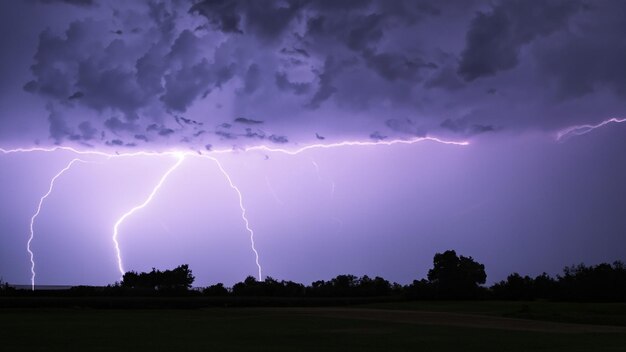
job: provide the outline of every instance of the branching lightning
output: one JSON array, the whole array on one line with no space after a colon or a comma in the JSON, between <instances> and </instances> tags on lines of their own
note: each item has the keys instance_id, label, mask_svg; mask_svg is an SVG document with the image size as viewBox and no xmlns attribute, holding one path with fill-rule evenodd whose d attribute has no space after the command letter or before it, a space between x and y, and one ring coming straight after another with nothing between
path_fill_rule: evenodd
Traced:
<instances>
[{"instance_id":1,"label":"branching lightning","mask_svg":"<svg viewBox=\"0 0 626 352\"><path fill-rule=\"evenodd\" d=\"M124 222L124 220L133 214L137 211L142 209L146 207L152 200L158 191L162 186L169 175L180 166L184 159L184 155L180 155L177 162L170 168L166 172L161 178L155 187L149 195L144 202L139 205L134 207L127 212L122 215L114 225L113 234L112 238L115 246L119 273L120 271L120 277L124 276L125 271L123 267L123 263L120 249L118 239L119 233L119 229L120 225Z\"/></svg>"},{"instance_id":2,"label":"branching lightning","mask_svg":"<svg viewBox=\"0 0 626 352\"><path fill-rule=\"evenodd\" d=\"M557 132L556 139L557 141L561 141L566 139L570 137L583 135L590 132L595 129L602 127L609 124L616 123L621 123L626 122L626 118L611 118L594 125L590 124L577 125L566 128Z\"/></svg>"},{"instance_id":3,"label":"branching lightning","mask_svg":"<svg viewBox=\"0 0 626 352\"><path fill-rule=\"evenodd\" d=\"M36 275L35 268L35 263L34 254L31 248L31 244L34 238L34 223L36 219L40 213L44 202L47 197L52 193L56 180L72 167L73 164L77 162L84 162L83 160L76 158L67 163L69 164L59 172L51 179L48 190L40 199L35 213L33 215L30 220L30 232L29 237L27 243L27 251L29 255L30 259L31 267L31 289L34 290L35 288L35 279Z\"/></svg>"},{"instance_id":4,"label":"branching lightning","mask_svg":"<svg viewBox=\"0 0 626 352\"><path fill-rule=\"evenodd\" d=\"M10 149L0 148L0 153L4 154L42 152L50 153L59 151L63 151L83 156L99 156L107 159L134 157L177 157L177 161L161 178L158 183L143 203L134 207L122 215L114 225L112 237L115 249L119 271L122 276L125 272L118 240L120 227L126 219L138 211L144 208L152 201L171 173L179 167L186 157L200 157L209 159L213 161L227 180L229 185L237 194L241 211L241 217L250 236L251 247L255 257L255 262L258 269L258 278L262 281L262 268L260 264L259 254L255 245L255 234L247 217L247 211L244 205L242 192L233 182L231 177L221 164L219 160L209 155L238 153L242 151L246 153L256 151L297 155L312 149L325 149L349 147L388 146L400 144L408 145L428 141L444 144L462 146L470 145L468 141L452 141L431 137L418 137L410 139L400 139L384 141L346 141L324 144L312 144L294 149L279 148L263 145L253 146L240 149L215 149L208 152L191 150L149 151L126 152L122 153L93 150L81 150L71 147L64 146L21 148ZM40 212L45 198L51 193L55 181L76 162L83 161L79 159L73 159L67 166L52 179L48 193L41 198L37 211L31 219L31 236L28 242L27 247L31 260L32 276L31 283L34 290L35 270L34 257L30 247L33 236L33 224L35 219ZM332 182L332 194L336 185ZM611 122L622 122L625 120L617 120Z\"/></svg>"}]
</instances>

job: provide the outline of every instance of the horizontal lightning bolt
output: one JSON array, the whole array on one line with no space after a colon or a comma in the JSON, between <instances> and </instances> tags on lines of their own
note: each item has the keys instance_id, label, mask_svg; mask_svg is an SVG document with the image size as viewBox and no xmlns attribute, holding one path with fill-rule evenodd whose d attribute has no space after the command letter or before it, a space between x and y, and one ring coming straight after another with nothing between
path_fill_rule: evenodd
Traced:
<instances>
[{"instance_id":1,"label":"horizontal lightning bolt","mask_svg":"<svg viewBox=\"0 0 626 352\"><path fill-rule=\"evenodd\" d=\"M557 132L556 139L558 141L574 136L578 136L583 135L590 132L595 129L613 123L619 123L626 122L626 118L611 118L594 125L590 124L577 125L566 128Z\"/></svg>"},{"instance_id":2,"label":"horizontal lightning bolt","mask_svg":"<svg viewBox=\"0 0 626 352\"><path fill-rule=\"evenodd\" d=\"M153 156L200 156L206 154L221 154L236 153L238 150L233 148L227 149L217 149L205 152L188 150L186 151L177 150L161 151L144 151L116 153L93 150L80 150L72 147L62 146L56 146L54 147L43 147L21 148L10 149L0 148L0 153L6 154L34 152L46 152L65 151L80 155L86 155L101 156L109 158L122 157ZM313 144L294 149L278 148L262 145L247 147L239 150L244 152L259 151L280 153L292 155L296 155L312 149L326 149L355 146L390 146L400 144L408 145L426 141L430 141L445 144L464 146L470 145L468 141L455 141L445 140L434 137L418 137L410 139L398 139L386 141L344 141L335 143L319 144Z\"/></svg>"},{"instance_id":3,"label":"horizontal lightning bolt","mask_svg":"<svg viewBox=\"0 0 626 352\"><path fill-rule=\"evenodd\" d=\"M282 153L292 155L296 155L308 150L315 149L327 149L354 146L390 146L400 144L413 144L425 141L431 141L444 144L449 144L465 146L470 144L468 141L451 141L433 137L418 137L410 139L398 139L386 141L346 141L334 143L320 144L313 144L292 150L288 149L270 147L264 145L248 147L243 150L248 151L253 151L257 150L261 151Z\"/></svg>"}]
</instances>

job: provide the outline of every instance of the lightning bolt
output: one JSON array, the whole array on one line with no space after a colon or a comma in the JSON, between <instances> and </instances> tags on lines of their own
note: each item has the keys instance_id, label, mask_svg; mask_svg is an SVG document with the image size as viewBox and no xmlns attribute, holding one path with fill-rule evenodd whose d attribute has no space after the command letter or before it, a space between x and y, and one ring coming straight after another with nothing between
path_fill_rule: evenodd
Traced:
<instances>
[{"instance_id":1,"label":"lightning bolt","mask_svg":"<svg viewBox=\"0 0 626 352\"><path fill-rule=\"evenodd\" d=\"M77 155L100 156L109 159L123 157L170 156L177 157L177 161L161 178L158 183L143 203L131 209L122 215L115 224L113 230L113 238L119 271L122 276L125 272L118 240L119 234L119 228L125 220L136 212L146 207L156 195L170 174L178 168L186 157L202 157L214 161L227 181L229 185L237 194L241 211L241 217L250 236L251 246L255 256L255 262L257 266L259 280L262 280L262 268L259 262L259 255L255 245L254 232L247 217L247 211L244 205L242 191L233 183L232 179L219 160L207 154L231 154L239 151L248 152L260 151L264 152L281 153L291 155L297 155L313 149L327 149L347 147L358 147L404 145L408 145L427 141L450 145L469 146L469 141L452 141L428 136L409 139L400 139L384 141L346 141L324 144L312 144L294 149L279 148L263 145L252 146L241 149L216 149L206 152L189 150L185 151L176 150L162 151L144 151L116 153L94 150L81 150L66 146L20 148L10 149L0 148L0 153L6 154L21 153L66 151ZM62 174L69 169L74 162L83 160L75 159L52 180L49 192L41 199L37 212L33 217L31 223L31 236L28 243L28 250L31 257L33 279L31 280L34 288L34 262L30 246L32 239L32 224L40 211L44 200L51 192L54 181ZM331 188L334 195L334 181Z\"/></svg>"},{"instance_id":2,"label":"lightning bolt","mask_svg":"<svg viewBox=\"0 0 626 352\"><path fill-rule=\"evenodd\" d=\"M566 128L557 132L556 138L557 142L570 137L583 135L590 132L595 129L602 127L609 124L616 123L621 123L626 122L626 118L611 118L594 125L590 124L577 125Z\"/></svg>"},{"instance_id":3,"label":"lightning bolt","mask_svg":"<svg viewBox=\"0 0 626 352\"><path fill-rule=\"evenodd\" d=\"M311 160L312 163L316 171L317 177L320 182L322 182L322 176L321 178L320 168L317 162L313 160ZM335 183L333 179L329 180L329 181L331 188L330 198L332 199L334 198L335 188Z\"/></svg>"},{"instance_id":4,"label":"lightning bolt","mask_svg":"<svg viewBox=\"0 0 626 352\"><path fill-rule=\"evenodd\" d=\"M113 237L112 237L115 247L117 259L118 267L121 276L122 278L125 272L123 267L123 263L120 249L118 240L119 232L119 228L124 221L125 220L139 210L143 209L150 203L164 183L168 176L181 165L184 160L184 155L179 155L176 163L170 168L166 171L152 191L149 195L144 202L139 205L134 207L122 215L115 224L113 230Z\"/></svg>"},{"instance_id":5,"label":"lightning bolt","mask_svg":"<svg viewBox=\"0 0 626 352\"><path fill-rule=\"evenodd\" d=\"M65 167L52 178L49 185L48 191L40 198L36 211L33 215L30 220L30 232L29 237L27 243L27 251L29 255L30 259L31 267L31 288L34 292L35 286L35 279L36 275L35 268L36 264L35 263L34 254L31 248L31 244L34 238L34 223L36 219L40 213L44 202L47 197L52 193L56 180L60 177L67 171L77 162L86 162L80 159L76 158L68 163L66 167Z\"/></svg>"},{"instance_id":6,"label":"lightning bolt","mask_svg":"<svg viewBox=\"0 0 626 352\"><path fill-rule=\"evenodd\" d=\"M255 255L255 262L258 269L258 275L259 281L262 281L262 268L259 262L259 255L257 250L256 250L254 238L254 232L250 226L249 221L246 215L246 208L244 207L242 194L238 187L234 184L231 178L218 160L214 158L210 157L217 165L219 169L227 180L231 188L236 192L238 196L239 204L241 211L241 216L246 228L250 235L251 246L253 251Z\"/></svg>"},{"instance_id":7,"label":"lightning bolt","mask_svg":"<svg viewBox=\"0 0 626 352\"><path fill-rule=\"evenodd\" d=\"M270 193L276 202L277 203L282 206L284 205L284 203L278 196L269 179L266 175L265 178L266 184L270 192Z\"/></svg>"},{"instance_id":8,"label":"lightning bolt","mask_svg":"<svg viewBox=\"0 0 626 352\"><path fill-rule=\"evenodd\" d=\"M431 141L443 144L447 144L463 146L469 145L469 141L451 141L433 137L417 137L410 139L398 139L386 141L344 141L335 143L321 144L312 144L293 150L280 148L276 148L263 145L248 147L243 150L247 152L258 150L260 151L282 153L292 155L296 155L311 149L327 149L343 147L356 146L364 147L365 146L389 146L401 144L409 145L425 141Z\"/></svg>"}]
</instances>

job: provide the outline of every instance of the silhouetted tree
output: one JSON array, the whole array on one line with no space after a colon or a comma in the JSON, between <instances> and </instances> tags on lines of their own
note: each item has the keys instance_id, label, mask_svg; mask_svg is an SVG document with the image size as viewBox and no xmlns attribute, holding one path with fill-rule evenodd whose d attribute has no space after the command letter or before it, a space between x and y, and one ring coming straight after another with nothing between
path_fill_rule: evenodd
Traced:
<instances>
[{"instance_id":1,"label":"silhouetted tree","mask_svg":"<svg viewBox=\"0 0 626 352\"><path fill-rule=\"evenodd\" d=\"M474 298L478 297L480 290L479 284L484 284L486 281L486 274L484 265L477 262L471 257L458 256L454 250L449 250L442 253L435 254L433 261L434 266L428 273L428 279L434 286L437 296L445 299L452 298L459 299Z\"/></svg>"},{"instance_id":2,"label":"silhouetted tree","mask_svg":"<svg viewBox=\"0 0 626 352\"><path fill-rule=\"evenodd\" d=\"M565 268L563 276L558 278L559 286L559 294L560 298L568 300L584 300L607 301L626 301L626 268L622 262L617 261L612 264L605 263L588 267L583 264Z\"/></svg>"},{"instance_id":3,"label":"silhouetted tree","mask_svg":"<svg viewBox=\"0 0 626 352\"><path fill-rule=\"evenodd\" d=\"M548 299L552 299L556 297L558 288L558 282L553 278L545 272L535 278L533 283L534 287L533 291L535 298Z\"/></svg>"},{"instance_id":4,"label":"silhouetted tree","mask_svg":"<svg viewBox=\"0 0 626 352\"><path fill-rule=\"evenodd\" d=\"M217 284L207 287L203 290L203 294L207 295L208 296L226 296L229 294L228 290L224 287L223 283L217 283Z\"/></svg>"},{"instance_id":5,"label":"silhouetted tree","mask_svg":"<svg viewBox=\"0 0 626 352\"><path fill-rule=\"evenodd\" d=\"M528 276L523 277L517 273L513 273L507 277L507 281L501 281L495 284L491 288L495 299L516 300L531 300L535 298L535 283L533 279Z\"/></svg>"},{"instance_id":6,"label":"silhouetted tree","mask_svg":"<svg viewBox=\"0 0 626 352\"><path fill-rule=\"evenodd\" d=\"M290 281L278 281L269 276L263 281L257 281L253 276L248 276L244 281L234 285L232 291L233 295L238 296L262 296L285 297L290 297L303 296L305 292L305 288L304 285Z\"/></svg>"},{"instance_id":7,"label":"silhouetted tree","mask_svg":"<svg viewBox=\"0 0 626 352\"><path fill-rule=\"evenodd\" d=\"M436 293L434 287L434 285L424 278L420 280L414 280L411 284L404 287L404 293L407 298L412 299L436 299Z\"/></svg>"},{"instance_id":8,"label":"silhouetted tree","mask_svg":"<svg viewBox=\"0 0 626 352\"><path fill-rule=\"evenodd\" d=\"M4 282L2 278L0 278L0 292L5 292L10 290L11 288L7 282Z\"/></svg>"},{"instance_id":9,"label":"silhouetted tree","mask_svg":"<svg viewBox=\"0 0 626 352\"><path fill-rule=\"evenodd\" d=\"M121 287L125 288L154 290L165 291L185 291L189 289L195 279L188 265L184 264L179 266L172 270L166 270L162 272L154 268L148 273L139 273L132 271L125 273L122 278Z\"/></svg>"}]
</instances>

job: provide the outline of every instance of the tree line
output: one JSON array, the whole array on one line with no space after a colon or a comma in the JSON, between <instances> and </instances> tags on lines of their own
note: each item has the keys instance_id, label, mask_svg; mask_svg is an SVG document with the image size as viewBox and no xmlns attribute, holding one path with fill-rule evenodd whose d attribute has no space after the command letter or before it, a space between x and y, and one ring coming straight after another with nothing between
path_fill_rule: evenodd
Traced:
<instances>
[{"instance_id":1,"label":"tree line","mask_svg":"<svg viewBox=\"0 0 626 352\"><path fill-rule=\"evenodd\" d=\"M340 275L327 281L319 280L307 285L291 281L279 280L269 277L260 281L251 276L229 288L219 283L207 287L191 289L195 279L188 265L182 265L170 270L161 271L153 268L150 272L127 272L120 282L97 291L93 288L81 286L72 288L73 293L124 295L199 295L211 297L290 297L294 298L353 297L393 297L412 300L466 300L470 299L495 300L534 300L539 299L573 301L626 301L626 266L619 261L591 266L582 264L564 268L563 274L552 277L545 273L535 277L523 276L517 273L510 274L507 278L488 287L484 285L487 278L485 266L471 257L460 256L453 250L435 254L432 267L428 272L427 277L404 286L379 277ZM4 283L0 288L0 294L6 294L14 290Z\"/></svg>"}]
</instances>

